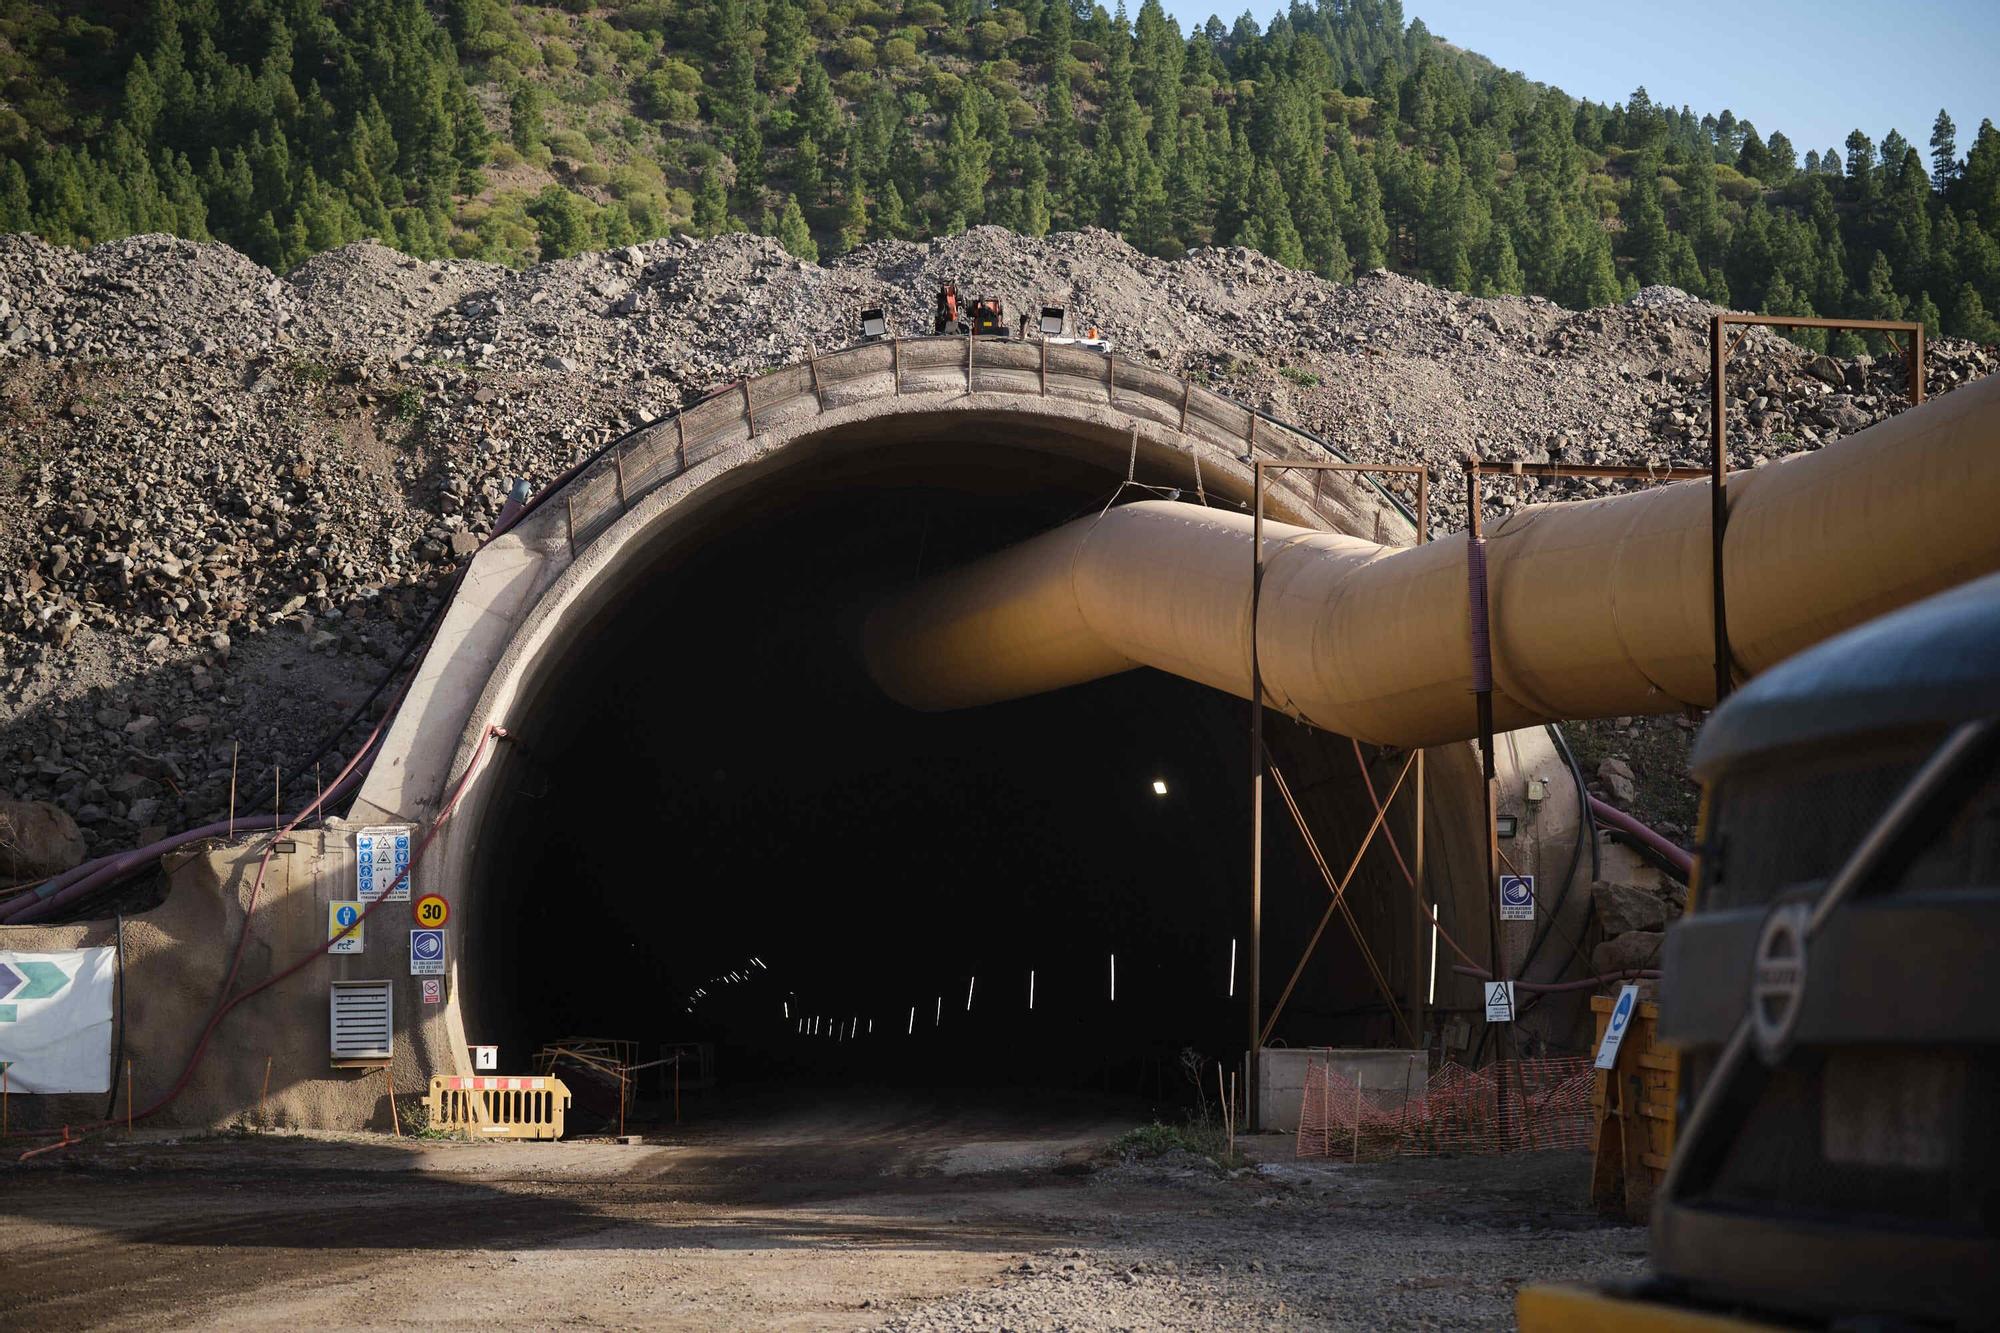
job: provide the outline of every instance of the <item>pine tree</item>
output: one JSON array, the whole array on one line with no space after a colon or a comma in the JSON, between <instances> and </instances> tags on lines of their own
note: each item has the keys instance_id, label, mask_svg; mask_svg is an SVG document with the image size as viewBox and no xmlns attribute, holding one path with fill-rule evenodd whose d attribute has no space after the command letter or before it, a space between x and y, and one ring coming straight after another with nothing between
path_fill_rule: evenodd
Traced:
<instances>
[{"instance_id":1,"label":"pine tree","mask_svg":"<svg viewBox=\"0 0 2000 1333\"><path fill-rule=\"evenodd\" d=\"M728 197L720 164L712 163L701 175L691 222L694 234L704 237L718 235L730 228Z\"/></svg>"},{"instance_id":2,"label":"pine tree","mask_svg":"<svg viewBox=\"0 0 2000 1333\"><path fill-rule=\"evenodd\" d=\"M826 175L818 144L809 133L802 136L793 151L792 176L797 196L805 201L806 205L817 207L822 203L826 180Z\"/></svg>"},{"instance_id":3,"label":"pine tree","mask_svg":"<svg viewBox=\"0 0 2000 1333\"><path fill-rule=\"evenodd\" d=\"M1037 237L1047 234L1050 224L1047 165L1039 145L1030 139L1024 153L1022 196L1018 214L1018 229L1024 234Z\"/></svg>"},{"instance_id":4,"label":"pine tree","mask_svg":"<svg viewBox=\"0 0 2000 1333\"><path fill-rule=\"evenodd\" d=\"M1931 150L1931 180L1934 189L1942 195L1959 173L1956 140L1956 128L1947 111L1941 108L1934 122L1929 142Z\"/></svg>"},{"instance_id":5,"label":"pine tree","mask_svg":"<svg viewBox=\"0 0 2000 1333\"><path fill-rule=\"evenodd\" d=\"M943 175L943 229L947 234L960 232L983 216L984 197L991 149L979 135L976 122L968 108L962 104L952 113L947 125L946 141L940 163Z\"/></svg>"},{"instance_id":6,"label":"pine tree","mask_svg":"<svg viewBox=\"0 0 2000 1333\"><path fill-rule=\"evenodd\" d=\"M837 233L837 244L841 253L849 252L864 244L868 233L869 219L863 182L859 169L850 172L844 192Z\"/></svg>"},{"instance_id":7,"label":"pine tree","mask_svg":"<svg viewBox=\"0 0 2000 1333\"><path fill-rule=\"evenodd\" d=\"M771 0L766 21L765 56L767 76L771 87L779 89L790 89L799 82L809 34L805 12L794 0Z\"/></svg>"},{"instance_id":8,"label":"pine tree","mask_svg":"<svg viewBox=\"0 0 2000 1333\"><path fill-rule=\"evenodd\" d=\"M1505 228L1495 227L1482 258L1477 289L1478 294L1485 296L1520 295L1524 290L1522 273L1512 243Z\"/></svg>"},{"instance_id":9,"label":"pine tree","mask_svg":"<svg viewBox=\"0 0 2000 1333\"><path fill-rule=\"evenodd\" d=\"M787 252L800 259L809 262L818 262L819 253L796 196L787 194L774 234Z\"/></svg>"},{"instance_id":10,"label":"pine tree","mask_svg":"<svg viewBox=\"0 0 2000 1333\"><path fill-rule=\"evenodd\" d=\"M572 257L592 248L601 238L587 201L575 193L557 185L548 185L528 207L528 213L535 220L540 256L544 261Z\"/></svg>"},{"instance_id":11,"label":"pine tree","mask_svg":"<svg viewBox=\"0 0 2000 1333\"><path fill-rule=\"evenodd\" d=\"M2000 325L1990 316L1980 295L1971 283L1962 283L1954 300L1952 316L1948 324L1948 332L1953 336L1988 345L2000 343Z\"/></svg>"},{"instance_id":12,"label":"pine tree","mask_svg":"<svg viewBox=\"0 0 2000 1333\"><path fill-rule=\"evenodd\" d=\"M1940 312L1927 291L1921 291L1908 309L1907 317L1924 325L1926 336L1932 339L1942 336L1942 317Z\"/></svg>"},{"instance_id":13,"label":"pine tree","mask_svg":"<svg viewBox=\"0 0 2000 1333\"><path fill-rule=\"evenodd\" d=\"M1874 152L1872 142L1858 127L1847 136L1845 165L1848 178L1862 198L1872 197L1874 188Z\"/></svg>"},{"instance_id":14,"label":"pine tree","mask_svg":"<svg viewBox=\"0 0 2000 1333\"><path fill-rule=\"evenodd\" d=\"M1163 175L1149 154L1139 173L1137 189L1131 202L1131 220L1126 237L1134 247L1148 254L1165 255L1173 252L1172 217Z\"/></svg>"},{"instance_id":15,"label":"pine tree","mask_svg":"<svg viewBox=\"0 0 2000 1333\"><path fill-rule=\"evenodd\" d=\"M510 96L510 139L514 147L524 155L533 155L543 144L544 129L541 91L534 85L523 81L515 86Z\"/></svg>"},{"instance_id":16,"label":"pine tree","mask_svg":"<svg viewBox=\"0 0 2000 1333\"><path fill-rule=\"evenodd\" d=\"M886 183L878 202L871 236L878 239L899 239L908 235L904 200L894 180Z\"/></svg>"},{"instance_id":17,"label":"pine tree","mask_svg":"<svg viewBox=\"0 0 2000 1333\"><path fill-rule=\"evenodd\" d=\"M32 206L26 173L19 162L10 158L0 162L0 234L30 231L32 226Z\"/></svg>"},{"instance_id":18,"label":"pine tree","mask_svg":"<svg viewBox=\"0 0 2000 1333\"><path fill-rule=\"evenodd\" d=\"M1632 260L1635 276L1640 284L1648 286L1669 283L1669 233L1666 216L1654 174L1643 165L1636 174L1632 190L1621 210L1625 223L1627 251Z\"/></svg>"},{"instance_id":19,"label":"pine tree","mask_svg":"<svg viewBox=\"0 0 2000 1333\"><path fill-rule=\"evenodd\" d=\"M1893 274L1889 260L1883 252L1877 250L1871 263L1862 299L1866 317L1874 319L1897 320L1904 318L1904 303L1896 292Z\"/></svg>"},{"instance_id":20,"label":"pine tree","mask_svg":"<svg viewBox=\"0 0 2000 1333\"><path fill-rule=\"evenodd\" d=\"M1275 168L1266 163L1253 174L1248 213L1237 243L1257 250L1279 263L1293 268L1303 267L1305 262L1304 250Z\"/></svg>"}]
</instances>

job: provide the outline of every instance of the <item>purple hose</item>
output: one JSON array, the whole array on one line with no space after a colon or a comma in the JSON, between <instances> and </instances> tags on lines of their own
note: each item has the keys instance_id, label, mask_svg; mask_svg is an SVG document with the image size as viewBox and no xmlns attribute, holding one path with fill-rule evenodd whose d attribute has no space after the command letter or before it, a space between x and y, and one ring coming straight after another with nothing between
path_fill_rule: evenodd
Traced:
<instances>
[{"instance_id":1,"label":"purple hose","mask_svg":"<svg viewBox=\"0 0 2000 1333\"><path fill-rule=\"evenodd\" d=\"M1475 694L1491 693L1493 685L1488 614L1488 592L1485 543L1483 539L1469 540L1467 546L1468 583L1470 610L1473 690Z\"/></svg>"},{"instance_id":2,"label":"purple hose","mask_svg":"<svg viewBox=\"0 0 2000 1333\"><path fill-rule=\"evenodd\" d=\"M0 925L26 924L40 920L67 904L142 868L146 863L192 842L229 833L233 824L226 819L176 834L146 846L103 856L79 865L0 907ZM352 771L297 815L280 820L281 827L298 821L345 795L367 771L367 764L357 764Z\"/></svg>"},{"instance_id":3,"label":"purple hose","mask_svg":"<svg viewBox=\"0 0 2000 1333\"><path fill-rule=\"evenodd\" d=\"M1691 853L1674 843L1625 812L1594 796L1589 798L1591 812L1598 820L1615 828L1640 842L1658 854L1677 870L1684 879L1691 875L1693 866Z\"/></svg>"}]
</instances>

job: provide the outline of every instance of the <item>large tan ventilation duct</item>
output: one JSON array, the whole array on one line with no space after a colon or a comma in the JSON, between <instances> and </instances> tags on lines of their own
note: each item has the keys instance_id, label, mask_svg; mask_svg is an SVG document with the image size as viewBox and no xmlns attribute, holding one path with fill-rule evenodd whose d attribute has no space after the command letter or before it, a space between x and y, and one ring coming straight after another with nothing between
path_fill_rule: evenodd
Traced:
<instances>
[{"instance_id":1,"label":"large tan ventilation duct","mask_svg":"<svg viewBox=\"0 0 2000 1333\"><path fill-rule=\"evenodd\" d=\"M865 638L870 671L890 696L920 709L949 709L1020 697L1146 665L1249 697L1250 517L1186 503L1147 502L1110 509L928 581L873 614ZM1750 675L1837 631L2000 566L2000 376L1992 376L1820 450L1732 474L1724 566L1730 638L1739 674ZM1705 483L1679 483L1592 501L1526 506L1492 529L1488 544L1496 724L1504 730L1549 720L1668 711L1713 700L1709 490ZM1268 522L1258 649L1268 703L1306 722L1367 741L1407 746L1439 744L1475 735L1465 534L1408 549Z\"/></svg>"}]
</instances>

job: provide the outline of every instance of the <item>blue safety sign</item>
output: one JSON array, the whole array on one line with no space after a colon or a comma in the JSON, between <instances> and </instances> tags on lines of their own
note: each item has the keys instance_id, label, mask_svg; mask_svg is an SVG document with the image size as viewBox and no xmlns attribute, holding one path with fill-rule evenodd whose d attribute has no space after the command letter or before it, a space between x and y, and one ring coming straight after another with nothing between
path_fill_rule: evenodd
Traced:
<instances>
[{"instance_id":1,"label":"blue safety sign","mask_svg":"<svg viewBox=\"0 0 2000 1333\"><path fill-rule=\"evenodd\" d=\"M1628 983L1622 987L1612 1010L1594 1062L1594 1068L1608 1070L1614 1068L1622 1039L1628 1030L1638 1002L1638 984Z\"/></svg>"},{"instance_id":2,"label":"blue safety sign","mask_svg":"<svg viewBox=\"0 0 2000 1333\"><path fill-rule=\"evenodd\" d=\"M440 929L413 929L410 933L410 973L414 976L439 976L445 973L445 946L444 931Z\"/></svg>"},{"instance_id":3,"label":"blue safety sign","mask_svg":"<svg viewBox=\"0 0 2000 1333\"><path fill-rule=\"evenodd\" d=\"M410 872L412 833L410 825L362 828L356 835L357 877L357 898L366 902L385 896L390 901L408 901L411 896Z\"/></svg>"},{"instance_id":4,"label":"blue safety sign","mask_svg":"<svg viewBox=\"0 0 2000 1333\"><path fill-rule=\"evenodd\" d=\"M1504 921L1533 921L1535 916L1535 881L1533 875L1502 875L1499 882L1499 918Z\"/></svg>"},{"instance_id":5,"label":"blue safety sign","mask_svg":"<svg viewBox=\"0 0 2000 1333\"><path fill-rule=\"evenodd\" d=\"M328 904L328 941L327 952L331 954L362 954L365 950L365 936L364 903L350 900L335 900Z\"/></svg>"}]
</instances>

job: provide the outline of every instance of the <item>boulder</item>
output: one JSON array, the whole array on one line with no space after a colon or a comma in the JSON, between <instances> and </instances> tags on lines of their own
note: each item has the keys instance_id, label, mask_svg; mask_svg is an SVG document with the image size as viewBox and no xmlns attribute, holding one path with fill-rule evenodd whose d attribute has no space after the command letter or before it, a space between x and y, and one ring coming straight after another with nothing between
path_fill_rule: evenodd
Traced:
<instances>
[{"instance_id":1,"label":"boulder","mask_svg":"<svg viewBox=\"0 0 2000 1333\"><path fill-rule=\"evenodd\" d=\"M1629 931L1606 940L1592 950L1592 965L1599 974L1604 974L1657 967L1663 938L1663 931Z\"/></svg>"},{"instance_id":2,"label":"boulder","mask_svg":"<svg viewBox=\"0 0 2000 1333\"><path fill-rule=\"evenodd\" d=\"M1616 804L1629 808L1636 800L1637 792L1633 770L1624 761L1609 757L1598 766L1597 777Z\"/></svg>"},{"instance_id":3,"label":"boulder","mask_svg":"<svg viewBox=\"0 0 2000 1333\"><path fill-rule=\"evenodd\" d=\"M1644 888L1626 883L1598 881L1592 884L1592 895L1602 930L1607 937L1615 937L1634 931L1657 931L1663 929L1668 919L1667 905L1655 894Z\"/></svg>"},{"instance_id":4,"label":"boulder","mask_svg":"<svg viewBox=\"0 0 2000 1333\"><path fill-rule=\"evenodd\" d=\"M41 801L0 801L0 876L12 884L43 879L73 868L83 860L87 849L77 822L59 807Z\"/></svg>"}]
</instances>

